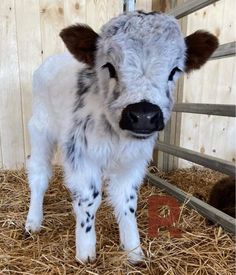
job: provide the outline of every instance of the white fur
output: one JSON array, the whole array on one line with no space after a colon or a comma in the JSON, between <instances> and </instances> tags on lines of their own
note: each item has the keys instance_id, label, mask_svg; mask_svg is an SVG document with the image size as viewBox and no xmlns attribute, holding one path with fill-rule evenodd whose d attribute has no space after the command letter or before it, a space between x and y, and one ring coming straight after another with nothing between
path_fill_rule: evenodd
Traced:
<instances>
[{"instance_id":1,"label":"white fur","mask_svg":"<svg viewBox=\"0 0 236 275\"><path fill-rule=\"evenodd\" d=\"M96 67L90 75L87 66L77 61L68 53L50 57L34 74L33 90L34 92L33 115L29 123L29 127L32 149L31 157L28 165L31 194L31 202L26 224L26 231L39 231L43 218L43 199L51 174L51 161L56 143L62 150L66 184L72 194L73 206L76 218L76 258L81 261L95 260L96 254L95 215L101 201L101 194L102 178L108 180L108 192L110 201L114 208L119 227L121 245L128 253L129 261L136 262L142 259L143 254L140 244L139 235L135 215L137 204L137 191L145 174L145 169L151 158L157 136L157 132L145 139L134 138L129 132L118 128L122 110L129 104L139 102L144 99L161 107L165 123L170 116L173 103L172 94L173 82L168 83L168 76L173 67L177 66L183 69L185 48L184 40L174 19L164 15L139 15L135 13L128 13L110 21L103 29L99 40L96 61ZM110 61L117 70L118 80L110 79L108 70L100 67ZM89 87L83 95L79 94L85 84ZM114 89L119 94L118 98L114 98ZM119 26L119 31L114 33L114 26ZM78 77L82 79L78 88Z\"/></svg>"}]
</instances>

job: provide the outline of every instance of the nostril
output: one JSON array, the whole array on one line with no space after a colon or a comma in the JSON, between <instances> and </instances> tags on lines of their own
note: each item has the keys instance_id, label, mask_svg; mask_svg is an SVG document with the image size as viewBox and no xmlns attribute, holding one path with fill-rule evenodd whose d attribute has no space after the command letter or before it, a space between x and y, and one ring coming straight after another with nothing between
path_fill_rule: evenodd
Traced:
<instances>
[{"instance_id":1,"label":"nostril","mask_svg":"<svg viewBox=\"0 0 236 275\"><path fill-rule=\"evenodd\" d=\"M133 123L137 123L138 121L138 116L134 113L130 111L129 113L128 111L128 115L130 119Z\"/></svg>"}]
</instances>

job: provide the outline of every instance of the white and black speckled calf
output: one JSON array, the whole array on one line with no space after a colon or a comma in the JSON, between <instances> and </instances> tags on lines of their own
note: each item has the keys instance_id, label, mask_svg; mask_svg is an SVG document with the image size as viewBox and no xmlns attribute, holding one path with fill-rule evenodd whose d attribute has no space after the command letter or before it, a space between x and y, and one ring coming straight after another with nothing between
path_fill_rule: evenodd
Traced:
<instances>
[{"instance_id":1,"label":"white and black speckled calf","mask_svg":"<svg viewBox=\"0 0 236 275\"><path fill-rule=\"evenodd\" d=\"M95 214L101 202L101 191L102 179L108 179L108 192L110 201L114 208L119 227L121 247L128 252L129 261L136 263L143 257L135 215L137 203L137 191L145 174L145 168L152 157L152 153L159 131L163 129L171 114L173 103L173 93L174 83L181 73L200 68L207 60L217 47L218 43L216 37L204 31L198 31L184 39L176 20L172 17L154 12L146 13L137 11L120 15L105 24L99 35L86 25L75 25L62 30L60 35L71 53L66 53L48 58L34 74L33 88L34 92L33 115L29 123L32 151L28 166L31 195L30 207L26 223L26 230L33 232L40 229L43 218L43 199L51 174L51 161L56 143L62 148L66 184L71 192L76 220L76 258L83 262L96 259Z\"/></svg>"}]
</instances>

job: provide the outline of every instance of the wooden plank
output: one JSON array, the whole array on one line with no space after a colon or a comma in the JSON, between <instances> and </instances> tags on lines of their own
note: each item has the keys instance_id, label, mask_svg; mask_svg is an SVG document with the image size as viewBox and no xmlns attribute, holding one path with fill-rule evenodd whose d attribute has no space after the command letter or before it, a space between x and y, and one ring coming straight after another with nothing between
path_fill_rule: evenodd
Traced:
<instances>
[{"instance_id":1,"label":"wooden plank","mask_svg":"<svg viewBox=\"0 0 236 275\"><path fill-rule=\"evenodd\" d=\"M147 175L147 179L153 184L159 188L162 189L171 195L175 197L180 201L191 207L198 211L198 212L212 221L217 223L221 225L224 229L234 234L236 233L236 219L215 208L204 202L195 197L190 194L184 192L180 189L175 186L148 172Z\"/></svg>"},{"instance_id":2,"label":"wooden plank","mask_svg":"<svg viewBox=\"0 0 236 275\"><path fill-rule=\"evenodd\" d=\"M220 116L235 117L236 115L236 105L220 104L209 104L191 103L176 103L173 109L174 112L182 112L189 113L202 114L215 115Z\"/></svg>"},{"instance_id":3,"label":"wooden plank","mask_svg":"<svg viewBox=\"0 0 236 275\"><path fill-rule=\"evenodd\" d=\"M138 10L142 10L148 12L152 11L152 0L136 0L136 5L135 9Z\"/></svg>"},{"instance_id":4,"label":"wooden plank","mask_svg":"<svg viewBox=\"0 0 236 275\"><path fill-rule=\"evenodd\" d=\"M42 52L43 60L44 60L49 56L59 53L63 52L65 48L64 44L61 39L60 40L59 34L61 30L64 26L64 1L62 0L40 0L40 17L41 23L40 28L41 26L42 48Z\"/></svg>"},{"instance_id":5,"label":"wooden plank","mask_svg":"<svg viewBox=\"0 0 236 275\"><path fill-rule=\"evenodd\" d=\"M235 118L206 115L199 115L186 113L182 113L180 146L192 150L210 155L230 161L235 162L236 156L235 136L236 136ZM184 93L183 102L192 103L227 104L234 104L236 101L236 81L235 70L236 60L235 56L224 58L214 59L208 62L199 70L185 76ZM218 38L221 44L229 43L235 40L236 26L236 21L234 18L234 11L236 8L236 1L232 0L221 0L210 6L204 8L188 16L188 30L187 35L199 29L205 29L215 34ZM193 164L179 158L179 167L183 168L191 166ZM214 20L219 17L221 20Z\"/></svg>"},{"instance_id":6,"label":"wooden plank","mask_svg":"<svg viewBox=\"0 0 236 275\"><path fill-rule=\"evenodd\" d=\"M110 0L108 1L107 2L106 8L107 12L107 17L106 21L110 20L112 18L117 16L123 12L123 0Z\"/></svg>"},{"instance_id":7,"label":"wooden plank","mask_svg":"<svg viewBox=\"0 0 236 275\"><path fill-rule=\"evenodd\" d=\"M107 22L106 5L108 0L101 0L97 1L91 0L87 0L86 3L86 12L87 24L92 27L95 31L99 32L100 29L102 25L106 22Z\"/></svg>"},{"instance_id":8,"label":"wooden plank","mask_svg":"<svg viewBox=\"0 0 236 275\"><path fill-rule=\"evenodd\" d=\"M69 0L64 0L64 22L65 26L66 26L77 23L86 23L86 0L73 0L67 1Z\"/></svg>"},{"instance_id":9,"label":"wooden plank","mask_svg":"<svg viewBox=\"0 0 236 275\"><path fill-rule=\"evenodd\" d=\"M158 142L156 145L157 149L162 151L184 159L198 164L229 175L231 176L235 176L235 166L231 162L222 160L208 155L204 155L200 153L187 149L178 146L166 144L162 142Z\"/></svg>"},{"instance_id":10,"label":"wooden plank","mask_svg":"<svg viewBox=\"0 0 236 275\"><path fill-rule=\"evenodd\" d=\"M219 46L217 50L215 51L211 57L211 59L223 58L232 56L236 54L236 43L235 41L233 42L227 43Z\"/></svg>"},{"instance_id":11,"label":"wooden plank","mask_svg":"<svg viewBox=\"0 0 236 275\"><path fill-rule=\"evenodd\" d=\"M31 111L32 101L32 77L33 73L36 69L42 62L41 47L40 19L39 12L39 5L38 1L34 1L29 5L29 0L22 0L20 1L15 1L16 7L17 40L18 48L18 52L20 75L20 85L22 101L22 109L23 119L24 133L25 155L25 162L30 152L30 147L28 135L28 131L27 124L31 116L32 110ZM29 41L33 41L33 43L29 43Z\"/></svg>"},{"instance_id":12,"label":"wooden plank","mask_svg":"<svg viewBox=\"0 0 236 275\"><path fill-rule=\"evenodd\" d=\"M16 29L15 10L14 0L1 0L0 17L0 60L0 101L0 119L1 145L3 164L6 169L14 169L23 165L24 161L24 150L23 129L21 103L21 96L19 78L18 50L17 48Z\"/></svg>"},{"instance_id":13,"label":"wooden plank","mask_svg":"<svg viewBox=\"0 0 236 275\"><path fill-rule=\"evenodd\" d=\"M220 0L189 0L181 5L177 6L173 9L168 12L168 14L174 16L178 19L188 15L196 11L205 7L218 1Z\"/></svg>"}]
</instances>

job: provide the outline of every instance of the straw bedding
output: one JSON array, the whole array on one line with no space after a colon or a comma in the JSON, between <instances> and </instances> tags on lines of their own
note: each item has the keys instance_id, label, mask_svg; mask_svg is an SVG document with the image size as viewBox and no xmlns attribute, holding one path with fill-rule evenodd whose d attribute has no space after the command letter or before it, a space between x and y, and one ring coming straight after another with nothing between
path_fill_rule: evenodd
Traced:
<instances>
[{"instance_id":1,"label":"straw bedding","mask_svg":"<svg viewBox=\"0 0 236 275\"><path fill-rule=\"evenodd\" d=\"M0 274L100 274L104 275L113 274L171 274L186 275L193 274L235 274L235 253L233 237L217 226L207 226L204 218L196 212L182 205L181 214L178 225L184 232L182 238L170 238L166 232L161 232L157 238L148 238L148 224L147 201L148 197L153 194L164 195L162 191L146 183L140 191L137 215L142 245L146 255L145 262L140 266L132 266L127 262L125 253L120 250L119 246L118 229L110 208L104 201L98 212L96 225L97 233L97 259L95 263L86 265L77 264L74 259L75 250L74 243L74 231L75 225L69 193L62 184L63 176L60 168L55 168L54 177L45 198L45 218L41 232L30 236L24 235L24 223L28 209L29 197L26 175L24 170L16 171L0 171ZM159 173L162 177L169 177L173 181L181 177L183 186L183 178L187 179L187 187L194 181L197 185L196 178L200 178L202 182L207 178L207 184L219 179L219 175L205 170L193 170L176 171L172 175ZM202 172L204 177L199 176Z\"/></svg>"}]
</instances>

